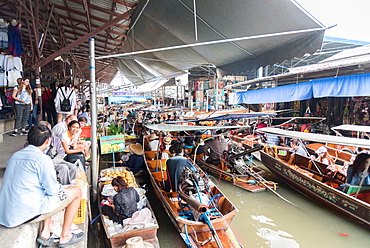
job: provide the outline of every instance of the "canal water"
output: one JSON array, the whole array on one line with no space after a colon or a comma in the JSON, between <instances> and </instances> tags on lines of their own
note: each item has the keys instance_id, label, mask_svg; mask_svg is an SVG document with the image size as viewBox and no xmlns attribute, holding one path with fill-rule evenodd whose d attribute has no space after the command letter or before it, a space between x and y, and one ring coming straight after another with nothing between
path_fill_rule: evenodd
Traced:
<instances>
[{"instance_id":1,"label":"canal water","mask_svg":"<svg viewBox=\"0 0 370 248\"><path fill-rule=\"evenodd\" d=\"M295 205L295 206L281 199L271 192L250 193L221 180L219 187L223 192L234 204L239 209L239 213L235 217L231 224L233 231L244 248L329 248L333 247L338 248L370 248L370 230L334 211L328 209L298 193L281 182L271 174L267 173L267 177L279 183L279 187L277 191L280 195ZM151 204L155 208L156 216L160 225L158 233L161 248L186 247L171 223L160 203L156 198L151 198ZM267 169L264 166L257 162L263 169Z\"/></svg>"}]
</instances>

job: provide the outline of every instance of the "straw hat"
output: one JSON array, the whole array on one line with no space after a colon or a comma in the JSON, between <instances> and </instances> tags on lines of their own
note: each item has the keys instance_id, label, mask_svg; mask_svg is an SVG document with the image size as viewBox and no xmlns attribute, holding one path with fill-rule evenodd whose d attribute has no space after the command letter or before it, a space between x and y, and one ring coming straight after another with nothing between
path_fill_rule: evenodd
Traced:
<instances>
[{"instance_id":1,"label":"straw hat","mask_svg":"<svg viewBox=\"0 0 370 248\"><path fill-rule=\"evenodd\" d=\"M151 133L149 138L150 140L154 140L159 138L155 133Z\"/></svg>"},{"instance_id":2,"label":"straw hat","mask_svg":"<svg viewBox=\"0 0 370 248\"><path fill-rule=\"evenodd\" d=\"M318 154L327 152L327 150L324 146L322 146L320 147L316 150L317 155Z\"/></svg>"},{"instance_id":3,"label":"straw hat","mask_svg":"<svg viewBox=\"0 0 370 248\"><path fill-rule=\"evenodd\" d=\"M129 147L132 152L137 155L143 155L144 153L144 151L141 144L137 143L133 144L130 144Z\"/></svg>"},{"instance_id":4,"label":"straw hat","mask_svg":"<svg viewBox=\"0 0 370 248\"><path fill-rule=\"evenodd\" d=\"M142 237L138 236L137 237L133 237L126 240L126 245L125 245L121 248L154 248L154 247L151 243L143 241Z\"/></svg>"},{"instance_id":5,"label":"straw hat","mask_svg":"<svg viewBox=\"0 0 370 248\"><path fill-rule=\"evenodd\" d=\"M172 138L168 136L166 136L163 140L164 144L169 145L171 144L172 140Z\"/></svg>"}]
</instances>

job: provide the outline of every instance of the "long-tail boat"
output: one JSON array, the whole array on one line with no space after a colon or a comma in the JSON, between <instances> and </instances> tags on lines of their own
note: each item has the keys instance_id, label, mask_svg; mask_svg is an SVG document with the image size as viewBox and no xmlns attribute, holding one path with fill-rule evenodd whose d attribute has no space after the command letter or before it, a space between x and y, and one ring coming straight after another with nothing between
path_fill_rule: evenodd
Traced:
<instances>
[{"instance_id":1,"label":"long-tail boat","mask_svg":"<svg viewBox=\"0 0 370 248\"><path fill-rule=\"evenodd\" d=\"M199 173L184 173L180 180L178 193L167 190L167 172L165 163L166 159L158 159L155 153L151 151L145 154L145 159L151 182L155 193L162 204L168 215L188 247L241 247L230 227L231 222L238 210L226 196L221 191L207 176L199 167ZM208 127L185 126L177 125L159 124L161 125L147 125L147 128L163 132L169 132L186 130L200 130Z\"/></svg>"},{"instance_id":2,"label":"long-tail boat","mask_svg":"<svg viewBox=\"0 0 370 248\"><path fill-rule=\"evenodd\" d=\"M203 170L212 174L216 177L232 183L233 185L254 193L264 191L268 188L276 190L278 184L271 181L267 181L267 180L263 178L265 171L253 165L251 153L256 152L262 149L262 146L255 147L250 149L244 149L240 147L233 143L230 143L228 157L222 160L221 164L219 166L207 163L204 159L197 157L196 162ZM247 163L243 160L249 155Z\"/></svg>"},{"instance_id":3,"label":"long-tail boat","mask_svg":"<svg viewBox=\"0 0 370 248\"><path fill-rule=\"evenodd\" d=\"M331 209L338 211L344 215L353 219L369 228L370 228L370 203L368 190L364 190L369 186L351 186L349 192L354 192L349 194L343 192L337 189L344 182L325 173L327 165L316 161L312 161L309 157L302 156L295 154L293 157L287 148L279 147L273 153L271 149L260 151L262 161L266 167L288 185L304 195L322 204ZM299 139L307 141L320 142L318 143L344 144L351 146L365 148L370 148L370 142L369 140L318 134L289 131L276 128L261 128L260 132Z\"/></svg>"},{"instance_id":4,"label":"long-tail boat","mask_svg":"<svg viewBox=\"0 0 370 248\"><path fill-rule=\"evenodd\" d=\"M140 198L140 211L146 211L151 213L152 221L147 223L139 222L123 225L113 224L113 222L103 215L101 208L99 208L101 212L100 216L106 236L108 243L107 245L113 248L121 248L126 244L126 240L130 238L139 236L142 237L143 241L152 244L154 248L159 248L159 244L157 236L157 230L159 227L158 223L149 202L146 197L145 193L145 189L140 188L137 183L132 172L128 171L126 167L115 167L101 170L100 175L101 176L99 184L99 205L102 201L108 203L108 198L112 199L112 198L115 193L113 187L109 187L112 179L117 176L122 176L129 185L133 187L138 191Z\"/></svg>"}]
</instances>

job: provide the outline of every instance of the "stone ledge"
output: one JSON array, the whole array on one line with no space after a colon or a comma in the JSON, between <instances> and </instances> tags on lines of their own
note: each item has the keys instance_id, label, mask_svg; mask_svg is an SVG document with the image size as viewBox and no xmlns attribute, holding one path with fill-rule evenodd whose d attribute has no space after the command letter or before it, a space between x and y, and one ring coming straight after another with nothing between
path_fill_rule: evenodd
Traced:
<instances>
[{"instance_id":1,"label":"stone ledge","mask_svg":"<svg viewBox=\"0 0 370 248\"><path fill-rule=\"evenodd\" d=\"M11 228L7 228L3 226L0 226L0 247L15 248L26 248L24 247L31 248L37 248L38 246L36 239L37 239L41 222L36 222L38 223L34 223L24 224L17 227Z\"/></svg>"}]
</instances>

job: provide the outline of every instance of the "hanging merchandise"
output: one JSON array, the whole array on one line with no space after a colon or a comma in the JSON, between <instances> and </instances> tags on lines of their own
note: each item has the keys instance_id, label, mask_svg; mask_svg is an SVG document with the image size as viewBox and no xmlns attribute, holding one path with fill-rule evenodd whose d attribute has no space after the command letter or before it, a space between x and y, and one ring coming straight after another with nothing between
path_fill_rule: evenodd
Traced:
<instances>
[{"instance_id":1,"label":"hanging merchandise","mask_svg":"<svg viewBox=\"0 0 370 248\"><path fill-rule=\"evenodd\" d=\"M3 49L8 47L8 23L5 22L4 19L0 19L0 49Z\"/></svg>"},{"instance_id":2,"label":"hanging merchandise","mask_svg":"<svg viewBox=\"0 0 370 248\"><path fill-rule=\"evenodd\" d=\"M6 86L7 81L6 77L6 73L7 67L8 56L4 55L5 54L0 54L0 87L2 87Z\"/></svg>"},{"instance_id":3,"label":"hanging merchandise","mask_svg":"<svg viewBox=\"0 0 370 248\"><path fill-rule=\"evenodd\" d=\"M7 78L8 82L7 86L10 87L15 87L18 83L17 84L17 79L22 77L22 73L23 69L22 62L20 57L14 57L10 55L8 57L6 69L7 69Z\"/></svg>"},{"instance_id":4,"label":"hanging merchandise","mask_svg":"<svg viewBox=\"0 0 370 248\"><path fill-rule=\"evenodd\" d=\"M14 18L9 26L9 40L8 49L11 55L15 56L16 57L23 55L23 50L20 31L21 24L16 20Z\"/></svg>"}]
</instances>

